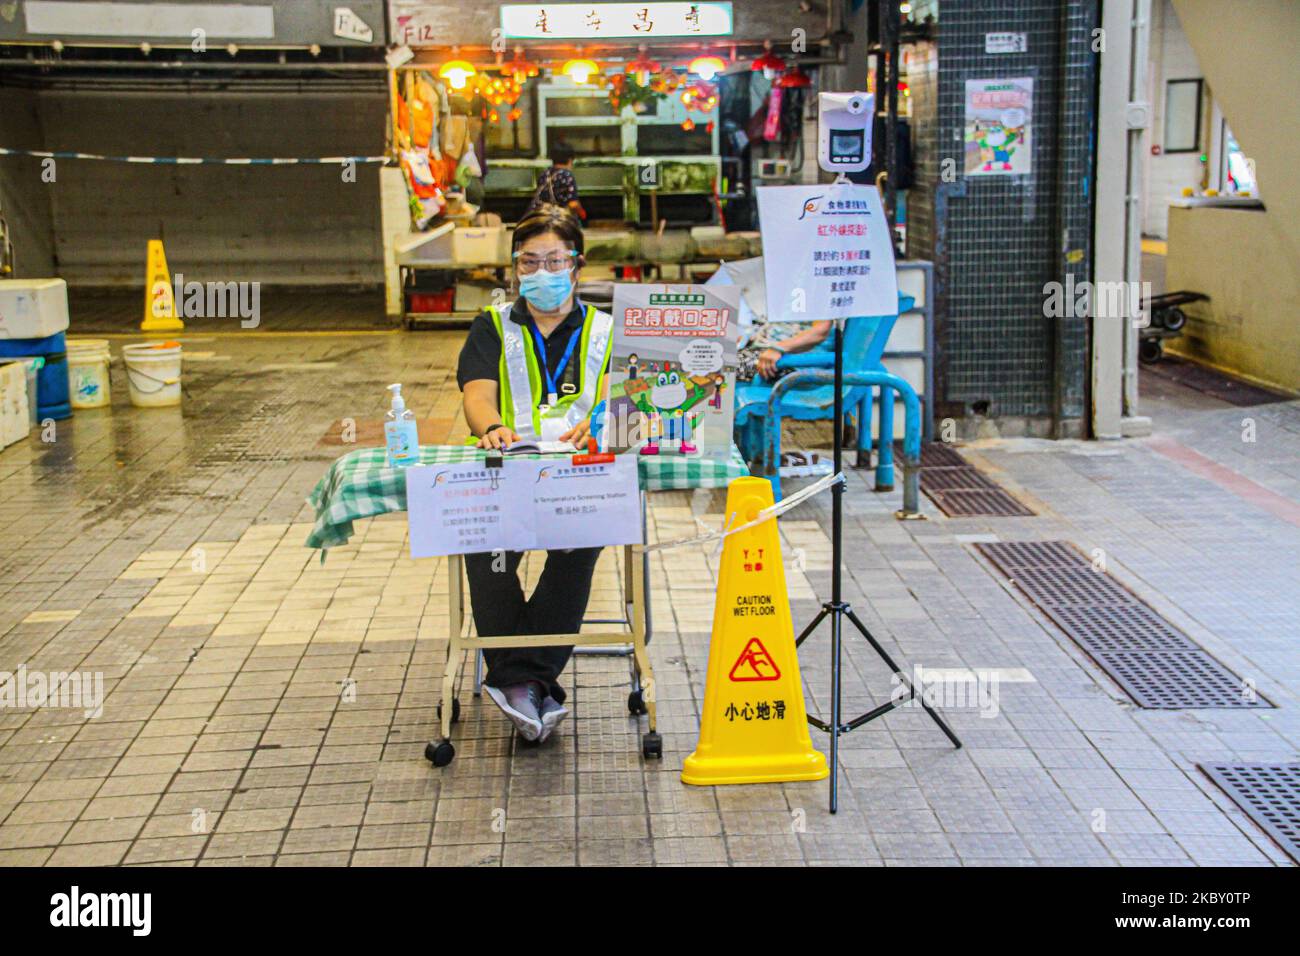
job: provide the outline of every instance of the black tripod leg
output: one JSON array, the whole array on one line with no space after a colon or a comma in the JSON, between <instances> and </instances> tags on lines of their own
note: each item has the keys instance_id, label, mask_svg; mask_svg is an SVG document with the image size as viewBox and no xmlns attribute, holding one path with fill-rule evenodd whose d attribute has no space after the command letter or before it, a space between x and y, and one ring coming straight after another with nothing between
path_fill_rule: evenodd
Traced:
<instances>
[{"instance_id":1,"label":"black tripod leg","mask_svg":"<svg viewBox=\"0 0 1300 956\"><path fill-rule=\"evenodd\" d=\"M841 670L842 633L841 613L831 614L832 664L832 690L831 715L829 812L833 814L837 813L838 755L838 742L842 726Z\"/></svg>"},{"instance_id":2,"label":"black tripod leg","mask_svg":"<svg viewBox=\"0 0 1300 956\"><path fill-rule=\"evenodd\" d=\"M795 640L795 645L797 649L812 633L826 616L829 612L824 604L823 607L814 618L811 622Z\"/></svg>"},{"instance_id":3,"label":"black tripod leg","mask_svg":"<svg viewBox=\"0 0 1300 956\"><path fill-rule=\"evenodd\" d=\"M860 620L850 607L845 612L852 622L884 661L893 673L899 676L914 697L920 702L922 707L958 750L963 746L961 742L938 713L927 703L923 695L918 695L911 682Z\"/></svg>"}]
</instances>

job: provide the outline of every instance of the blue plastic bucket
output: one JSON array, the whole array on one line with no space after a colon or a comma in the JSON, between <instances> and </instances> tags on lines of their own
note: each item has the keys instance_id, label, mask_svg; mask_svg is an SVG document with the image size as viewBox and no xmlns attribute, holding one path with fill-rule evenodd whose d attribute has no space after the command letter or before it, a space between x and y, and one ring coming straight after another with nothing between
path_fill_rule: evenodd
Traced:
<instances>
[{"instance_id":1,"label":"blue plastic bucket","mask_svg":"<svg viewBox=\"0 0 1300 956\"><path fill-rule=\"evenodd\" d=\"M0 339L0 357L9 358L39 356L46 360L37 375L38 411L40 419L63 420L72 417L65 333L61 332L48 337L37 339Z\"/></svg>"}]
</instances>

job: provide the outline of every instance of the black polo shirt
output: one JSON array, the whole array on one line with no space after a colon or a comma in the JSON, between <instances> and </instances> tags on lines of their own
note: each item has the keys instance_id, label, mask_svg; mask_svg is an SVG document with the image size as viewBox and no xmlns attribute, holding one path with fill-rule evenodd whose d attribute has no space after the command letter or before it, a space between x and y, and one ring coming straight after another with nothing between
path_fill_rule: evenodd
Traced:
<instances>
[{"instance_id":1,"label":"black polo shirt","mask_svg":"<svg viewBox=\"0 0 1300 956\"><path fill-rule=\"evenodd\" d=\"M458 386L463 390L467 382L477 380L499 381L501 342L491 315L485 311L474 318L459 357L457 376ZM553 376L563 357L573 331L583 328L586 307L575 298L574 307L561 323L545 339L547 365ZM521 296L511 307L507 320L525 327L524 334L536 345L533 330L535 324L524 300ZM557 388L569 381L576 391L581 388L581 342L579 341L561 377L556 380Z\"/></svg>"}]
</instances>

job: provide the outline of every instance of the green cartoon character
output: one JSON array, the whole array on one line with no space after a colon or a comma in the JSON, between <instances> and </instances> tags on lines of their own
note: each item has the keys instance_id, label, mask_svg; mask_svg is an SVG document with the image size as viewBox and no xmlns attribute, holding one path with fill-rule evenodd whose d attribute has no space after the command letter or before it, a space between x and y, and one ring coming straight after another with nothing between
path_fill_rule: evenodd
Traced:
<instances>
[{"instance_id":1,"label":"green cartoon character","mask_svg":"<svg viewBox=\"0 0 1300 956\"><path fill-rule=\"evenodd\" d=\"M1001 121L995 120L987 124L980 124L976 133L976 143L980 147L983 172L992 172L995 164L1000 164L1003 171L1011 171L1011 159L1019 145L1023 144L1025 137L1025 119L1024 110L1017 108L1004 110Z\"/></svg>"},{"instance_id":2,"label":"green cartoon character","mask_svg":"<svg viewBox=\"0 0 1300 956\"><path fill-rule=\"evenodd\" d=\"M679 453L690 454L699 450L693 443L692 409L707 397L707 390L696 382L671 369L668 362L662 368L657 374L647 374L646 379L649 387L638 390L632 399L649 427L646 445L639 452L643 455L658 455L660 437L679 441Z\"/></svg>"}]
</instances>

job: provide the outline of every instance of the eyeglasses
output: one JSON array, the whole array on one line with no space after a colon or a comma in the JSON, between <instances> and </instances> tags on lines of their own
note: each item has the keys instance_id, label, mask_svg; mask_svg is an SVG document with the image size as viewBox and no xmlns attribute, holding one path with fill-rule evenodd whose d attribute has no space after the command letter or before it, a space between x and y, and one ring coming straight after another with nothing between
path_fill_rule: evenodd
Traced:
<instances>
[{"instance_id":1,"label":"eyeglasses","mask_svg":"<svg viewBox=\"0 0 1300 956\"><path fill-rule=\"evenodd\" d=\"M515 252L512 257L520 274L527 275L534 273L544 265L548 272L559 273L571 268L577 254L576 250L571 250L562 255L553 255L543 258L537 256Z\"/></svg>"}]
</instances>

